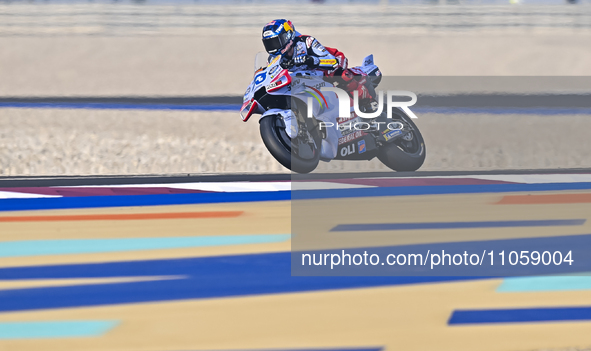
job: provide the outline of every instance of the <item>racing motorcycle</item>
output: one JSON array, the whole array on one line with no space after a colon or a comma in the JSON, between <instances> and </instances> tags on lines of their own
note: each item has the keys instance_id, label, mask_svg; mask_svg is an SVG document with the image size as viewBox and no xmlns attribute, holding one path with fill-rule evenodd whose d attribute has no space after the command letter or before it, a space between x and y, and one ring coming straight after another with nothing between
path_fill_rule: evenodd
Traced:
<instances>
[{"instance_id":1,"label":"racing motorcycle","mask_svg":"<svg viewBox=\"0 0 591 351\"><path fill-rule=\"evenodd\" d=\"M261 137L267 149L280 164L294 172L301 173L309 173L316 168L320 160L322 139L326 137L326 127L313 116L308 117L310 110L307 105L311 100L300 93L309 87L332 86L316 72L290 72L288 63L279 56L267 63L268 54L260 51L255 58L255 70L254 77L244 95L240 115L245 123L253 114L260 114L259 124ZM414 171L420 168L425 160L426 150L423 138L418 128L409 116L402 108L392 106L392 118L387 118L386 105L382 113L376 118L362 118L353 112L346 118L338 118L337 122L340 134L336 159L345 160L370 160L376 157L385 165L395 171ZM364 58L363 65L353 68L365 73L375 90L381 79L381 75L373 60L373 54ZM351 126L363 125L360 129Z\"/></svg>"}]
</instances>

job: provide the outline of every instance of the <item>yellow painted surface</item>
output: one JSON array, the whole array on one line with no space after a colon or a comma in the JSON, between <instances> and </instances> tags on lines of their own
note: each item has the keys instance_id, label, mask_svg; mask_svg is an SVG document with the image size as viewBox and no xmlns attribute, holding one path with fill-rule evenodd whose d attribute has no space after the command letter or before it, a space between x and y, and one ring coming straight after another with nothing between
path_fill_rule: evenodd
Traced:
<instances>
[{"instance_id":1,"label":"yellow painted surface","mask_svg":"<svg viewBox=\"0 0 591 351\"><path fill-rule=\"evenodd\" d=\"M447 321L454 309L474 309L561 306L591 306L590 291L519 293L495 293L501 279L486 280L238 297L211 299L200 299L18 312L0 313L0 322L52 320L120 320L121 324L101 337L46 340L0 340L0 350L38 351L85 350L134 350L143 351L323 348L384 346L386 350L486 350L527 351L591 346L591 322L536 323L466 326L448 326ZM287 201L251 203L11 212L0 215L86 214L244 210L244 215L238 218L30 223L0 223L0 241L67 239L125 238L209 235L284 234L292 232L292 223L301 217L291 215L303 209L313 217L293 227L310 231L306 233L327 247L336 243L337 235L328 231L336 224L357 223L424 222L589 218L589 204L546 205L494 205L504 194L452 195L399 197L344 200L318 200L294 203ZM337 233L343 245L377 245L433 242L591 233L589 220L585 225L572 227L447 230L422 230L387 232ZM97 254L0 258L0 266L6 267L88 262L103 262L289 251L292 242ZM97 280L90 279L64 280L0 281L0 289L85 284L96 284ZM363 206L375 209L375 213L360 217L359 212Z\"/></svg>"},{"instance_id":2,"label":"yellow painted surface","mask_svg":"<svg viewBox=\"0 0 591 351\"><path fill-rule=\"evenodd\" d=\"M165 280L184 279L184 276L149 276L145 277L133 277L111 278L97 278L75 279L40 279L6 280L0 280L0 291L4 290L25 289L47 287L58 287L82 285L109 284L133 282L156 281Z\"/></svg>"},{"instance_id":3,"label":"yellow painted surface","mask_svg":"<svg viewBox=\"0 0 591 351\"><path fill-rule=\"evenodd\" d=\"M447 321L452 311L457 308L532 307L547 305L578 306L591 304L591 295L587 292L569 292L500 294L493 292L501 280L419 285L244 297L206 300L195 300L45 311L1 314L0 321L107 319L122 319L122 324L101 338L50 340L0 341L0 346L10 350L170 350L214 350L365 346L385 346L387 350L526 350L589 345L590 322L468 326L447 326Z\"/></svg>"},{"instance_id":4,"label":"yellow painted surface","mask_svg":"<svg viewBox=\"0 0 591 351\"><path fill-rule=\"evenodd\" d=\"M591 215L591 204L531 205L495 205L505 194L485 193L483 194L464 194L357 198L347 201L339 199L305 200L292 202L292 232L299 237L293 244L293 248L297 250L418 244L441 242L470 241L586 234L591 233L591 219L581 226L484 228L375 231L330 232L337 224L440 222L493 221L565 219L585 219Z\"/></svg>"},{"instance_id":5,"label":"yellow painted surface","mask_svg":"<svg viewBox=\"0 0 591 351\"><path fill-rule=\"evenodd\" d=\"M205 211L244 211L243 215L233 218L166 219L158 220L100 221L46 222L16 223L0 223L0 241L38 240L57 239L90 239L162 237L256 234L283 234L290 233L290 201L285 201L271 202L224 204L207 204L172 206L124 207L86 209L25 211L11 212L1 212L0 216L11 216L96 214L139 213L155 213Z\"/></svg>"}]
</instances>

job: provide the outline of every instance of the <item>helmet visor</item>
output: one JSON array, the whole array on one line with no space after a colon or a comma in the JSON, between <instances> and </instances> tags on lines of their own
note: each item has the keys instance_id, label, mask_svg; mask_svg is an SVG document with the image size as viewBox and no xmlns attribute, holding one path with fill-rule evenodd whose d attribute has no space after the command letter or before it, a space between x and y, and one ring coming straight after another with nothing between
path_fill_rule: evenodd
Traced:
<instances>
[{"instance_id":1,"label":"helmet visor","mask_svg":"<svg viewBox=\"0 0 591 351\"><path fill-rule=\"evenodd\" d=\"M263 43L267 52L271 54L275 53L280 49L282 48L283 44L280 39L280 36L276 36L269 38L263 39Z\"/></svg>"}]
</instances>

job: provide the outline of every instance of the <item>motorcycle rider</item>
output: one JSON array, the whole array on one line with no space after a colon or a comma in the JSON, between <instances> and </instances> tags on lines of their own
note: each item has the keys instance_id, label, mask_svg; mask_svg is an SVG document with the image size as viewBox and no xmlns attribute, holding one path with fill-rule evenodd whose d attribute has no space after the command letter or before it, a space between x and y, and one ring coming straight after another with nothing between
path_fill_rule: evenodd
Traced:
<instances>
[{"instance_id":1,"label":"motorcycle rider","mask_svg":"<svg viewBox=\"0 0 591 351\"><path fill-rule=\"evenodd\" d=\"M264 26L262 33L262 40L269 57L269 62L278 56L281 56L283 68L289 68L291 72L304 71L316 73L324 76L327 80L336 85L343 85L346 91L350 93L357 91L359 95L360 105L369 105L375 101L375 91L365 78L362 73L353 71L347 67L348 63L344 54L336 49L323 47L314 37L300 34L295 29L290 20L278 19L270 22ZM314 116L319 120L330 123L336 128L327 128L327 137L322 141L321 160L328 161L336 157L338 148L338 140L342 135L337 127L338 105L333 103L329 108Z\"/></svg>"},{"instance_id":2,"label":"motorcycle rider","mask_svg":"<svg viewBox=\"0 0 591 351\"><path fill-rule=\"evenodd\" d=\"M280 19L269 22L263 29L262 39L270 61L280 54L288 63L287 65L293 64L292 71L322 70L328 81L336 85L343 85L345 89L351 96L355 90L359 93L360 106L374 101L376 94L373 86L369 84L363 72L348 68L348 61L344 54L337 49L323 46L313 36L303 35L296 31L291 21Z\"/></svg>"}]
</instances>

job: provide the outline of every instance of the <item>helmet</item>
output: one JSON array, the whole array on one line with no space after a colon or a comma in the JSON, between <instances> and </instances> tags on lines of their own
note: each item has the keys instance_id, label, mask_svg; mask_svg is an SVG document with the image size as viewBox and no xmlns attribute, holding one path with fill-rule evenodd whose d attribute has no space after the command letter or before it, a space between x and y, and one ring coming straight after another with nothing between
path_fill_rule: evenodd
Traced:
<instances>
[{"instance_id":1,"label":"helmet","mask_svg":"<svg viewBox=\"0 0 591 351\"><path fill-rule=\"evenodd\" d=\"M295 37L295 29L291 21L283 19L279 19L270 22L264 26L262 34L262 41L268 54L274 54L283 53L288 50L291 46Z\"/></svg>"}]
</instances>

